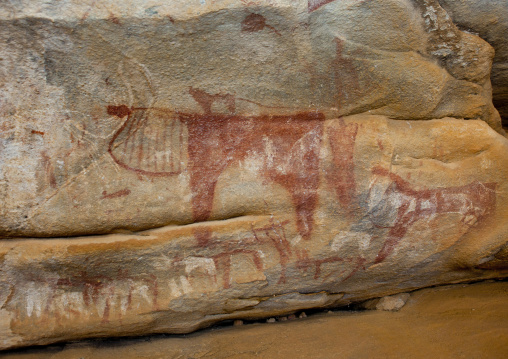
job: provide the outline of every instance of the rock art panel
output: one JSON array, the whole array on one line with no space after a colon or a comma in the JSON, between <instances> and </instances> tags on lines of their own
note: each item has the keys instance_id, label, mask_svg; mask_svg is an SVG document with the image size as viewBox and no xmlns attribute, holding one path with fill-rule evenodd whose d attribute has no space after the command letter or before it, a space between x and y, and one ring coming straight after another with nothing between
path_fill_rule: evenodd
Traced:
<instances>
[{"instance_id":1,"label":"rock art panel","mask_svg":"<svg viewBox=\"0 0 508 359\"><path fill-rule=\"evenodd\" d=\"M149 177L180 175L184 170L190 173L190 188L193 194L191 203L194 222L207 221L211 214L215 189L218 178L227 167L245 160L248 156L260 160L260 171L262 176L281 185L291 194L297 213L299 230L304 238L308 238L312 229L312 213L317 203L317 193L319 182L319 155L324 117L321 113L302 113L284 116L259 116L249 117L215 114L210 112L211 105L206 101L202 106L205 114L176 113L162 109L130 109L125 105L107 107L109 112L126 120L114 135L109 145L108 152L116 163L126 169ZM151 143L145 138L151 136L155 142ZM151 127L152 121L163 122ZM189 162L185 169L181 164L185 162ZM125 189L116 193L127 194Z\"/></svg>"},{"instance_id":2,"label":"rock art panel","mask_svg":"<svg viewBox=\"0 0 508 359\"><path fill-rule=\"evenodd\" d=\"M475 35L459 30L437 1L375 0L295 1L283 0L202 2L177 0L156 7L140 2L40 2L11 1L0 6L0 174L0 349L95 337L188 332L227 319L247 319L286 314L306 308L337 306L439 284L507 276L508 143L491 99L489 74L494 53L490 46Z\"/></svg>"},{"instance_id":3,"label":"rock art panel","mask_svg":"<svg viewBox=\"0 0 508 359\"><path fill-rule=\"evenodd\" d=\"M259 181L277 185L272 187L280 209L221 220L207 220L184 226L168 226L143 232L56 239L11 239L0 242L2 306L2 348L48 343L89 337L188 332L224 319L255 318L282 314L305 308L341 305L437 284L507 276L502 254L508 239L506 187L508 141L480 121L439 120L419 122L390 120L384 117L360 115L325 121L316 112L304 121L290 116L269 120L209 114L188 116L177 114L187 129L188 150L191 154L192 122L205 116L209 122L199 128L213 135L214 126L231 126L238 135L236 139L248 144L253 153L246 153L240 143L226 138L227 150L202 141L197 141L213 164L202 163L209 185L202 190L203 196L216 196L230 187L221 185L237 177L238 161L245 161L246 155L261 158ZM300 210L290 185L292 177L276 177L305 170L312 173L313 167L307 168L306 158L315 160L317 187L311 182L304 187L316 199L308 212ZM272 160L266 155L263 137L277 143L277 130L290 131L280 123L291 125L290 145L274 153ZM290 161L292 171L278 174L293 148L300 152L298 165ZM103 194L118 199L132 195L121 191ZM197 205L193 213L210 215ZM455 129L459 124L466 130L457 135ZM316 142L306 142L305 136L310 133ZM304 228L307 213L312 227ZM195 161L189 154L188 168ZM213 176L215 167L223 173ZM447 141L452 133L456 142ZM136 167L128 170L137 176ZM233 170L223 170L222 166L230 166ZM208 192L216 180L215 190Z\"/></svg>"},{"instance_id":4,"label":"rock art panel","mask_svg":"<svg viewBox=\"0 0 508 359\"><path fill-rule=\"evenodd\" d=\"M65 236L145 229L225 217L211 210L212 193L223 170L256 162L263 175L255 179L264 186L280 185L291 193L293 205L301 208L299 223L302 236L307 237L311 231L311 214L318 182L314 166L321 137L338 135L321 133L316 122L361 113L379 114L402 120L425 120L448 117L483 120L502 133L499 116L491 104L489 74L493 52L490 46L478 37L459 30L436 1L279 1L215 3L179 2L146 9L116 2L105 6L71 2L66 5L12 2L0 7L3 79L0 123L1 133L0 191L3 202L0 231L3 236ZM289 161L291 142L309 146L308 157L292 175L279 172L280 163L268 163L267 146L276 139L268 135L262 154L259 139L266 129L265 122L281 122L279 132L286 136L284 145L273 142L288 154L283 161ZM233 131L219 137L232 147L211 150L207 167L199 163L218 131ZM301 141L283 129L292 127L293 123L301 139L304 131L314 131ZM197 168L211 174L207 181L198 181ZM304 182L308 186L297 194L292 188ZM207 141L202 126L214 133ZM347 201L351 194L343 193L341 199ZM189 198L183 206L179 198ZM345 191L338 184L335 191Z\"/></svg>"},{"instance_id":5,"label":"rock art panel","mask_svg":"<svg viewBox=\"0 0 508 359\"><path fill-rule=\"evenodd\" d=\"M478 224L496 208L496 189L497 183L483 183L476 181L464 186L417 190L413 189L410 184L399 176L379 167L375 167L372 171L376 175L388 177L393 182L382 195L387 199L381 201L382 205L389 205L393 203L396 207L396 215L393 225L387 235L386 241L376 257L375 264L383 261L393 252L394 248L406 234L409 227L419 220L423 220L446 213L453 213L461 215L460 223L468 227Z\"/></svg>"}]
</instances>

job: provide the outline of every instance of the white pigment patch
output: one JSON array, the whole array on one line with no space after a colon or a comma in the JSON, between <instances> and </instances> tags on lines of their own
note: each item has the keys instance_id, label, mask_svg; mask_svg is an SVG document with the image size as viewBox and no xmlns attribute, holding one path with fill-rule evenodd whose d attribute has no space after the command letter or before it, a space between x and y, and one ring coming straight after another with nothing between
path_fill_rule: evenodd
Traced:
<instances>
[{"instance_id":1,"label":"white pigment patch","mask_svg":"<svg viewBox=\"0 0 508 359\"><path fill-rule=\"evenodd\" d=\"M348 245L352 244L356 244L361 251L364 251L368 249L370 245L372 237L368 234L363 232L359 232L343 231L336 235L332 241L331 248L334 251L338 252L342 249Z\"/></svg>"},{"instance_id":2,"label":"white pigment patch","mask_svg":"<svg viewBox=\"0 0 508 359\"><path fill-rule=\"evenodd\" d=\"M212 258L198 257L194 257L186 257L183 261L185 268L185 272L188 274L195 270L200 270L209 275L216 275L216 267L214 262Z\"/></svg>"}]
</instances>

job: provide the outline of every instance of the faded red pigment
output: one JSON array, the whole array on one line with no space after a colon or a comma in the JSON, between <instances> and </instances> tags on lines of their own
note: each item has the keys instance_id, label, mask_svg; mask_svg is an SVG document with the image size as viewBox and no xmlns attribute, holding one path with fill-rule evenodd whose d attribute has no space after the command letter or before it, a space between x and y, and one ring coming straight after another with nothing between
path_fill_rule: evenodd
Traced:
<instances>
[{"instance_id":1,"label":"faded red pigment","mask_svg":"<svg viewBox=\"0 0 508 359\"><path fill-rule=\"evenodd\" d=\"M337 101L339 104L343 101L348 99L351 94L359 90L359 79L352 59L345 50L345 41L340 38L335 38L336 50L336 55L332 64L335 83L335 88L337 92Z\"/></svg>"},{"instance_id":2,"label":"faded red pigment","mask_svg":"<svg viewBox=\"0 0 508 359\"><path fill-rule=\"evenodd\" d=\"M168 119L167 125L156 134L158 141L164 143L177 131L181 137L183 133L182 124L187 130L188 136L187 155L191 189L194 195L191 201L194 221L205 221L210 218L216 184L221 173L230 166L238 164L249 156L261 157L263 165L260 171L263 177L282 186L290 193L297 216L297 229L304 239L309 239L313 228L313 213L317 205L317 193L319 185L319 154L325 117L320 112L308 112L286 115L242 116L208 113L215 98L209 98L200 92L194 92L205 112L204 114L179 113L161 109L155 110ZM158 162L152 160L148 164L146 158L154 159L153 154L147 155L148 151L155 152L145 144L144 133L148 119L144 112L148 109L130 109L121 105L107 110L124 116L127 114L127 119L110 141L108 151L116 163L125 168L147 176L168 176L181 173L182 152L175 158L164 158ZM272 153L267 153L267 145Z\"/></svg>"},{"instance_id":3,"label":"faded red pigment","mask_svg":"<svg viewBox=\"0 0 508 359\"><path fill-rule=\"evenodd\" d=\"M234 114L236 110L236 101L234 96L230 94L210 94L205 91L196 88L190 87L189 89L189 93L193 98L200 106L203 110L205 114L212 114L212 106L215 102L220 101L224 102L227 107L230 114Z\"/></svg>"},{"instance_id":4,"label":"faded red pigment","mask_svg":"<svg viewBox=\"0 0 508 359\"><path fill-rule=\"evenodd\" d=\"M322 6L332 2L336 0L308 0L308 12L312 12L312 11L316 10Z\"/></svg>"},{"instance_id":5,"label":"faded red pigment","mask_svg":"<svg viewBox=\"0 0 508 359\"><path fill-rule=\"evenodd\" d=\"M225 241L215 238L211 229L207 227L200 227L193 230L194 236L198 243L199 247L206 249L206 258L212 258L217 269L222 272L222 282L225 289L230 288L231 282L230 274L231 270L231 262L232 256L241 254L249 256L259 272L263 270L263 264L260 254L264 246L272 247L278 252L281 271L278 283L282 284L286 282L286 268L292 254L289 241L286 236L285 227L290 221L275 222L272 218L267 225L260 227L251 226L251 236L237 240L233 240Z\"/></svg>"},{"instance_id":6,"label":"faded red pigment","mask_svg":"<svg viewBox=\"0 0 508 359\"><path fill-rule=\"evenodd\" d=\"M358 124L354 123L346 124L343 119L339 119L339 128L328 128L327 133L332 154L333 167L327 171L327 181L333 189L339 202L344 208L349 209L356 195L356 184L355 173L354 150L356 138L358 131Z\"/></svg>"},{"instance_id":7,"label":"faded red pigment","mask_svg":"<svg viewBox=\"0 0 508 359\"><path fill-rule=\"evenodd\" d=\"M132 300L133 290L132 283L139 281L145 282L150 291L149 294L152 300L152 310L158 310L158 281L154 274L139 276L130 276L127 270L119 270L118 274L113 276L95 275L90 275L88 272L84 271L77 275L70 277L58 279L54 286L55 291L64 287L68 290L81 292L84 303L87 307L91 305L97 306L101 300L105 300L105 305L103 313L101 314L103 323L108 323L110 314L110 303L115 294L115 287L114 282L119 281L130 283L127 298L127 310L132 309ZM45 310L47 313L52 303L51 297L46 304ZM73 314L79 315L79 311Z\"/></svg>"},{"instance_id":8,"label":"faded red pigment","mask_svg":"<svg viewBox=\"0 0 508 359\"><path fill-rule=\"evenodd\" d=\"M266 18L259 14L251 13L245 17L241 24L241 30L244 32L258 32L263 30L267 28L271 30L275 33L280 36L281 35L275 28L270 25L266 24Z\"/></svg>"},{"instance_id":9,"label":"faded red pigment","mask_svg":"<svg viewBox=\"0 0 508 359\"><path fill-rule=\"evenodd\" d=\"M263 157L262 176L282 186L290 193L297 215L297 229L305 239L309 239L313 225L312 216L317 203L317 192L319 185L319 154L324 116L318 113L301 113L288 116L263 116L251 117L212 115L183 115L179 118L188 128L188 152L191 190L194 194L192 205L195 221L204 221L210 217L213 203L214 192L219 176L226 168L243 160L249 155L255 154ZM265 147L268 142L273 152L272 156L266 153ZM287 170L281 172L280 167Z\"/></svg>"},{"instance_id":10,"label":"faded red pigment","mask_svg":"<svg viewBox=\"0 0 508 359\"><path fill-rule=\"evenodd\" d=\"M281 266L281 275L278 283L281 284L286 282L286 275L287 265L292 255L292 252L290 244L286 236L285 227L290 221L286 221L279 223L275 223L272 219L269 225L259 228L252 227L252 232L256 240L261 243L265 242L272 245L277 251L279 255L279 262Z\"/></svg>"},{"instance_id":11,"label":"faded red pigment","mask_svg":"<svg viewBox=\"0 0 508 359\"><path fill-rule=\"evenodd\" d=\"M57 184L56 177L54 173L53 167L51 163L50 158L47 154L46 151L42 151L41 154L41 159L42 165L46 174L47 179L51 187L51 188L55 189L57 188Z\"/></svg>"},{"instance_id":12,"label":"faded red pigment","mask_svg":"<svg viewBox=\"0 0 508 359\"><path fill-rule=\"evenodd\" d=\"M127 196L131 193L131 190L126 188L127 189L120 190L109 194L105 191L102 192L102 195L101 199L110 199Z\"/></svg>"},{"instance_id":13,"label":"faded red pigment","mask_svg":"<svg viewBox=\"0 0 508 359\"><path fill-rule=\"evenodd\" d=\"M382 167L375 167L371 172L376 175L387 177L392 181L392 185L388 187L383 196L385 198L393 197L402 198L402 202L398 208L397 214L394 225L390 229L386 241L375 259L375 263L383 262L393 251L412 225L419 220L428 218L434 214L457 213L462 213L462 223L470 227L481 223L488 215L494 211L496 204L496 183L483 183L476 181L464 186L430 189L416 190L406 181L399 176Z\"/></svg>"}]
</instances>

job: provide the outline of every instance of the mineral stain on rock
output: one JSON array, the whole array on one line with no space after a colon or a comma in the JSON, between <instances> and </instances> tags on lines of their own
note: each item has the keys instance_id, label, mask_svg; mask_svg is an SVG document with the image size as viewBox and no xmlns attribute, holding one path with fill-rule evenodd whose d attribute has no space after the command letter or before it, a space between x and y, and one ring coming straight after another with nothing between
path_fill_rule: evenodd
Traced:
<instances>
[{"instance_id":1,"label":"mineral stain on rock","mask_svg":"<svg viewBox=\"0 0 508 359\"><path fill-rule=\"evenodd\" d=\"M261 31L266 28L270 29L275 33L280 36L281 35L275 28L271 26L266 23L266 18L259 14L251 13L242 21L241 26L241 30L245 32L257 32Z\"/></svg>"},{"instance_id":2,"label":"mineral stain on rock","mask_svg":"<svg viewBox=\"0 0 508 359\"><path fill-rule=\"evenodd\" d=\"M107 114L112 116L116 116L120 118L122 118L131 114L132 110L128 107L125 105L121 105L117 106L113 105L108 105L107 108Z\"/></svg>"}]
</instances>

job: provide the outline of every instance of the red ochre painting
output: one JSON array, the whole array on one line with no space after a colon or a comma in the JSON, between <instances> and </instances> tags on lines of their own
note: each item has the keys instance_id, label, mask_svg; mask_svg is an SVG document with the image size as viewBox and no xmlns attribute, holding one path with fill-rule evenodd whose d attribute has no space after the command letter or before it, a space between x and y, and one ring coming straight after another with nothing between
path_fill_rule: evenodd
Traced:
<instances>
[{"instance_id":1,"label":"red ochre painting","mask_svg":"<svg viewBox=\"0 0 508 359\"><path fill-rule=\"evenodd\" d=\"M211 224L204 223L187 229L193 253L186 256L168 250L165 260L165 277L154 268L140 272L124 270L109 275L101 274L107 263L97 263L89 270L52 278L33 276L33 283L45 283L48 291L39 306L18 307L18 317L43 319L42 313L55 316L57 322L65 320L58 316L58 292L72 292L76 308L86 308L97 315L103 326L115 319L121 320L128 312L139 309L133 303L143 303L146 310L158 311L161 305L161 288L168 285L172 296L179 296L204 283L211 288L231 289L235 282L234 261L239 258L252 264L251 270L273 279L280 285L288 284L291 271L309 275L314 281L342 283L373 265L382 263L396 251L413 225L420 221L431 224L434 217L445 214L458 215L457 225L463 233L480 224L496 209L496 183L471 182L465 185L431 189L418 187L382 166L370 168L371 187L361 194L361 185L355 173L355 151L362 124L338 118L325 125L325 115L317 111L300 112L291 114L250 116L236 114L235 98L227 94L211 94L192 88L188 91L202 109L202 113L188 113L153 107L130 107L126 105L111 105L107 107L108 114L122 121L109 143L108 153L119 166L140 176L155 177L177 176L184 172L188 172L192 194L191 204L194 222L206 222L211 216L215 189L220 175L229 167L253 157L259 164L259 172L263 179L278 184L288 192L294 206L296 229L304 241L293 241L290 220L274 218L251 223L237 236L224 240ZM325 246L316 254L309 245L314 228L314 214L318 206L319 188L324 186L328 189L345 216L370 221L375 230L363 233L368 240L367 246L375 249L344 252ZM128 197L132 190L126 188L111 192L103 191L101 197L110 199ZM320 151L326 145L331 156L327 167L320 160ZM220 101L230 113L214 113L213 108L216 101ZM268 271L270 265L265 255L268 251L274 253L275 271ZM69 305L67 315L79 317L82 311ZM372 190L377 178L385 184L384 191ZM367 204L374 196L376 205L371 209ZM382 151L384 146L378 137L376 146ZM380 218L375 215L376 210L385 213Z\"/></svg>"},{"instance_id":2,"label":"red ochre painting","mask_svg":"<svg viewBox=\"0 0 508 359\"><path fill-rule=\"evenodd\" d=\"M162 108L132 108L125 105L107 107L108 114L124 119L123 123L110 141L108 151L115 162L126 169L143 175L156 177L177 175L186 170L190 176L190 187L193 194L191 202L194 223L210 220L216 185L220 175L229 167L237 165L249 157L260 161L260 173L265 180L274 182L287 190L291 197L296 217L296 229L303 239L310 240L314 226L314 213L318 204L318 190L320 186L320 151L325 134L331 151L331 167L325 173L324 179L341 207L347 210L358 205L354 153L359 124L338 119L334 126L324 126L325 117L322 113L315 111L281 115L248 116L235 114L235 99L230 95L211 95L201 90L191 88L189 92L202 108L203 113L185 113ZM396 217L391 227L383 226L387 232L382 246L372 263L381 263L391 254L413 224L420 220L428 220L436 215L446 213L461 213L463 224L469 227L479 223L494 210L496 198L495 193L496 184L475 182L464 186L415 190L409 182L381 167L376 167L371 170L373 176L388 178L392 183L382 195L381 202L395 207ZM277 234L280 256L282 272L290 256L301 256L305 264L305 253L292 252L285 235ZM326 258L314 264L318 277L321 264L335 262L354 262L357 271L369 261L361 256L357 258ZM215 242L212 231L202 229L194 234L199 245L209 247ZM223 102L231 114L213 113L212 106L216 100ZM221 254L214 257L215 265L228 267L227 256ZM113 193L103 193L104 197L117 197L127 195L126 190ZM251 256L256 266L261 266L255 250L245 253ZM253 240L260 237L253 228ZM392 204L390 199L396 197L401 200ZM236 249L227 249L227 253L235 253ZM264 238L272 238L267 231ZM282 273L281 282L286 276Z\"/></svg>"},{"instance_id":3,"label":"red ochre painting","mask_svg":"<svg viewBox=\"0 0 508 359\"><path fill-rule=\"evenodd\" d=\"M322 6L332 2L336 0L309 0L308 3L308 11L311 12L315 10L316 10Z\"/></svg>"},{"instance_id":4,"label":"red ochre painting","mask_svg":"<svg viewBox=\"0 0 508 359\"><path fill-rule=\"evenodd\" d=\"M319 155L323 134L324 116L318 112L305 112L288 115L244 116L207 113L203 114L180 113L162 109L130 109L125 106L110 107L108 113L127 117L125 122L112 138L108 150L115 162L126 169L148 176L172 176L183 172L184 155L188 156L186 169L190 175L190 186L194 195L192 201L193 218L196 222L209 220L211 214L215 188L219 177L224 170L250 157L262 158L261 173L265 178L282 186L290 193L297 215L297 228L304 239L310 239L313 225L312 216L317 203L317 193L319 185ZM182 147L184 130L188 133L186 152ZM158 118L158 123L151 127L149 114Z\"/></svg>"}]
</instances>

